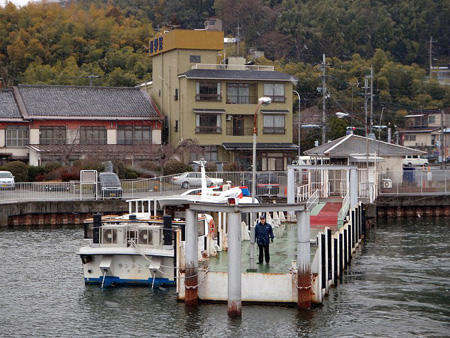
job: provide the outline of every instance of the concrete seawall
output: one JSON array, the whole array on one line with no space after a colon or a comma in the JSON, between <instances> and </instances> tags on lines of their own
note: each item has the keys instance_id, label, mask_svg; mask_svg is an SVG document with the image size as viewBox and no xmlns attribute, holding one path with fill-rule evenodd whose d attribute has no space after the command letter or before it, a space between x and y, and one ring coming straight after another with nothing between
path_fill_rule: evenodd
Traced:
<instances>
[{"instance_id":1,"label":"concrete seawall","mask_svg":"<svg viewBox=\"0 0 450 338\"><path fill-rule=\"evenodd\" d=\"M419 217L428 216L433 217L450 216L450 195L426 195L422 195L394 196L378 196L376 203L376 215L378 218L407 217Z\"/></svg>"},{"instance_id":2,"label":"concrete seawall","mask_svg":"<svg viewBox=\"0 0 450 338\"><path fill-rule=\"evenodd\" d=\"M101 201L35 201L18 203L0 204L0 226L29 225L73 224L82 224L85 219L92 217L92 215L98 212L105 214L122 214L128 212L128 204L121 200L103 200Z\"/></svg>"}]
</instances>

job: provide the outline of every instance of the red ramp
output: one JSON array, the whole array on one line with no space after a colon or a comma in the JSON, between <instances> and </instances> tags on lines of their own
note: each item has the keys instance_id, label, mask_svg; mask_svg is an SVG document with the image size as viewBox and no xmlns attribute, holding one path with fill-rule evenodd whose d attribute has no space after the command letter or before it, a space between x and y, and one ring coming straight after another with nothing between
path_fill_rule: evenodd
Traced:
<instances>
[{"instance_id":1,"label":"red ramp","mask_svg":"<svg viewBox=\"0 0 450 338\"><path fill-rule=\"evenodd\" d=\"M337 230L338 220L338 214L342 206L342 202L327 202L317 215L313 216L312 214L310 217L310 222L311 228L321 229L322 228L328 227L333 230Z\"/></svg>"}]
</instances>

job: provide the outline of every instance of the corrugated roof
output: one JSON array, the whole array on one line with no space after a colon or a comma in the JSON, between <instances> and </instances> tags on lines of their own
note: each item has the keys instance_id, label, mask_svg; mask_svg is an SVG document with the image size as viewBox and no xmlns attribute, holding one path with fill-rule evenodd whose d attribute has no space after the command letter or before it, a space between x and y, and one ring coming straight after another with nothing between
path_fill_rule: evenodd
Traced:
<instances>
[{"instance_id":1,"label":"corrugated roof","mask_svg":"<svg viewBox=\"0 0 450 338\"><path fill-rule=\"evenodd\" d=\"M425 152L418 150L377 140L369 139L367 144L367 138L357 135L352 134L337 139L306 151L305 154L310 155L327 156L331 158L339 158L351 156L356 154L363 155L361 154L367 155L367 147L368 145L369 155L375 153L380 156L394 156L417 155L425 154Z\"/></svg>"},{"instance_id":2,"label":"corrugated roof","mask_svg":"<svg viewBox=\"0 0 450 338\"><path fill-rule=\"evenodd\" d=\"M0 119L21 119L22 117L20 113L16 102L14 98L13 90L7 89L5 90L0 90Z\"/></svg>"},{"instance_id":3,"label":"corrugated roof","mask_svg":"<svg viewBox=\"0 0 450 338\"><path fill-rule=\"evenodd\" d=\"M283 73L276 71L263 71L241 70L222 70L200 69L194 69L186 72L186 73L179 75L179 77L185 77L195 79L205 79L228 80L245 80L268 81L297 81L297 78L289 74Z\"/></svg>"},{"instance_id":4,"label":"corrugated roof","mask_svg":"<svg viewBox=\"0 0 450 338\"><path fill-rule=\"evenodd\" d=\"M28 116L76 118L82 117L107 118L162 118L156 109L147 93L137 88L90 87L68 86L26 85L19 85L18 89Z\"/></svg>"}]
</instances>

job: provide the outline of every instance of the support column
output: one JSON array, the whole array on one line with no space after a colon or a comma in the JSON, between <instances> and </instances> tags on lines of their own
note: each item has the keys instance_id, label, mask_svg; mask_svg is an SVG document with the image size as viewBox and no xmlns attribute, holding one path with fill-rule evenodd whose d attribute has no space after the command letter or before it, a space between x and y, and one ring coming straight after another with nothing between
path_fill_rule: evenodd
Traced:
<instances>
[{"instance_id":1,"label":"support column","mask_svg":"<svg viewBox=\"0 0 450 338\"><path fill-rule=\"evenodd\" d=\"M229 213L228 216L228 315L231 317L241 317L242 304L241 289L241 229L240 225L241 213Z\"/></svg>"},{"instance_id":2,"label":"support column","mask_svg":"<svg viewBox=\"0 0 450 338\"><path fill-rule=\"evenodd\" d=\"M185 258L186 262L185 285L185 303L188 305L198 305L198 231L197 212L187 209L186 208L185 215L186 213L185 224Z\"/></svg>"},{"instance_id":3,"label":"support column","mask_svg":"<svg viewBox=\"0 0 450 338\"><path fill-rule=\"evenodd\" d=\"M351 210L357 205L358 201L358 193L359 189L358 184L358 176L357 169L350 169L350 210Z\"/></svg>"},{"instance_id":4,"label":"support column","mask_svg":"<svg viewBox=\"0 0 450 338\"><path fill-rule=\"evenodd\" d=\"M288 167L287 172L287 204L291 204L295 203L295 172L293 168ZM295 212L290 211L289 210L288 214L292 220L294 213Z\"/></svg>"},{"instance_id":5,"label":"support column","mask_svg":"<svg viewBox=\"0 0 450 338\"><path fill-rule=\"evenodd\" d=\"M295 212L297 220L297 264L298 274L297 278L298 284L298 307L302 309L311 309L311 271L310 264L311 266L310 245L310 214L306 211L298 211Z\"/></svg>"}]
</instances>

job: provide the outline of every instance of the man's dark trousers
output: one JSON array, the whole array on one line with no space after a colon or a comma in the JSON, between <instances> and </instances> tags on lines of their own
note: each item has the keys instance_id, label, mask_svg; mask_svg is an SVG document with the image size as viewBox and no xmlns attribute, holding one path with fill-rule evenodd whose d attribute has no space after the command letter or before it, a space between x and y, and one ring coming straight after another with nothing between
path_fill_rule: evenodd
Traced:
<instances>
[{"instance_id":1,"label":"man's dark trousers","mask_svg":"<svg viewBox=\"0 0 450 338\"><path fill-rule=\"evenodd\" d=\"M265 245L258 245L259 249L259 263L263 263L263 250L264 252L265 260L267 264L268 264L270 260L269 245L269 244Z\"/></svg>"}]
</instances>

